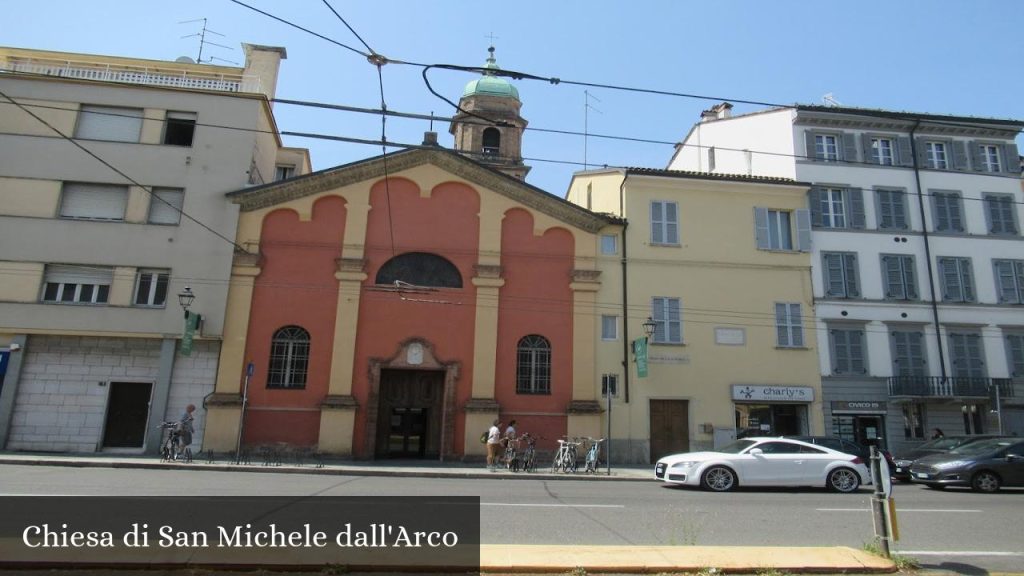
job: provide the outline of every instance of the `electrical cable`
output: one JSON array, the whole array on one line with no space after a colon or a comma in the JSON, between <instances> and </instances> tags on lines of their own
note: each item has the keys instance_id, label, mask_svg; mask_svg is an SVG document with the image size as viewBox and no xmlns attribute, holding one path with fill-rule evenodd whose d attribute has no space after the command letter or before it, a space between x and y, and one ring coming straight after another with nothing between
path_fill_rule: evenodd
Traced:
<instances>
[{"instance_id":1,"label":"electrical cable","mask_svg":"<svg viewBox=\"0 0 1024 576\"><path fill-rule=\"evenodd\" d=\"M244 3L239 0L229 0L232 2L292 27L293 27L321 39L351 51L368 59L371 55L316 32L264 11Z\"/></svg>"}]
</instances>

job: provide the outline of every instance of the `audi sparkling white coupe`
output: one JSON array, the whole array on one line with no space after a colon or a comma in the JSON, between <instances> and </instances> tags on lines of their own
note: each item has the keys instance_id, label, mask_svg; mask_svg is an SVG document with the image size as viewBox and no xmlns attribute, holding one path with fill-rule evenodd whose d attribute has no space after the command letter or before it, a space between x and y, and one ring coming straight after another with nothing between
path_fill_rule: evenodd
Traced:
<instances>
[{"instance_id":1,"label":"audi sparkling white coupe","mask_svg":"<svg viewBox=\"0 0 1024 576\"><path fill-rule=\"evenodd\" d=\"M739 486L754 487L773 487L800 486L823 487L840 492L854 492L863 484L870 484L870 472L862 458L802 441L781 438L756 437L738 440L715 451L682 453L665 457L658 461L655 468L656 479L668 483L695 486L714 491L729 491Z\"/></svg>"}]
</instances>

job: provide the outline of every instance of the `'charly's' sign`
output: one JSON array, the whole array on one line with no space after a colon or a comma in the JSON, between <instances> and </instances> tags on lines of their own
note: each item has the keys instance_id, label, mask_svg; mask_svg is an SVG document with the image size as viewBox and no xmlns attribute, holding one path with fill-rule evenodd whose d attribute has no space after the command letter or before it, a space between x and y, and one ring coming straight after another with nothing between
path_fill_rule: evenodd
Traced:
<instances>
[{"instance_id":1,"label":"'charly's' sign","mask_svg":"<svg viewBox=\"0 0 1024 576\"><path fill-rule=\"evenodd\" d=\"M750 385L732 385L732 399L736 401L757 401L780 402L812 402L814 398L814 389L810 387L792 386Z\"/></svg>"}]
</instances>

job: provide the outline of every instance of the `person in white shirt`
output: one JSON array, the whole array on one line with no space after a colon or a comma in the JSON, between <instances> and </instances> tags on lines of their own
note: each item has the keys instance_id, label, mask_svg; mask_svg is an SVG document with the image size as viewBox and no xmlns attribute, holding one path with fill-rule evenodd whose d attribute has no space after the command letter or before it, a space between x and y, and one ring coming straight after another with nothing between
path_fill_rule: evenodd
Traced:
<instances>
[{"instance_id":1,"label":"person in white shirt","mask_svg":"<svg viewBox=\"0 0 1024 576\"><path fill-rule=\"evenodd\" d=\"M487 444L487 466L489 470L496 471L496 464L501 446L501 433L500 428L502 423L500 419L495 419L492 426L488 431Z\"/></svg>"}]
</instances>

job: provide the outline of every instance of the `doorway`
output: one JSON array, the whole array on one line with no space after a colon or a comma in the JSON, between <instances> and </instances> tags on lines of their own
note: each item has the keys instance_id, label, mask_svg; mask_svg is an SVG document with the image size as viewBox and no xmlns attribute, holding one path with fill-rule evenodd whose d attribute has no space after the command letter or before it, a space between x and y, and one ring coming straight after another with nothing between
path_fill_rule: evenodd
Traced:
<instances>
[{"instance_id":1,"label":"doorway","mask_svg":"<svg viewBox=\"0 0 1024 576\"><path fill-rule=\"evenodd\" d=\"M442 401L444 386L444 372L433 370L412 370L388 369L381 371L379 415L377 422L376 457L389 458L420 458L437 457L440 453Z\"/></svg>"},{"instance_id":2,"label":"doorway","mask_svg":"<svg viewBox=\"0 0 1024 576\"><path fill-rule=\"evenodd\" d=\"M660 400L650 399L650 462L654 462L667 455L689 451L688 400Z\"/></svg>"},{"instance_id":3,"label":"doorway","mask_svg":"<svg viewBox=\"0 0 1024 576\"><path fill-rule=\"evenodd\" d=\"M152 387L152 383L130 382L110 382L102 448L140 448L144 447Z\"/></svg>"}]
</instances>

